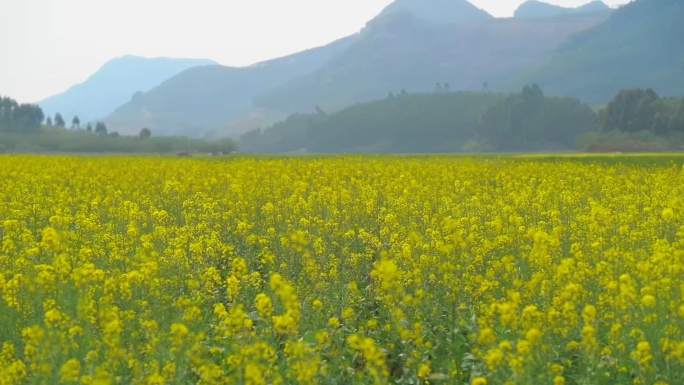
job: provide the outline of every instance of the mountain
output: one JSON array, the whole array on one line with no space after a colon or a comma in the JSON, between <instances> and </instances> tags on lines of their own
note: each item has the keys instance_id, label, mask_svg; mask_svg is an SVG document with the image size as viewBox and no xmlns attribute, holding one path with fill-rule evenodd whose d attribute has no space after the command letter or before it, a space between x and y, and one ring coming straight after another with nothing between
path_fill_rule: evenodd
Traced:
<instances>
[{"instance_id":1,"label":"mountain","mask_svg":"<svg viewBox=\"0 0 684 385\"><path fill-rule=\"evenodd\" d=\"M368 23L355 43L313 73L293 80L282 86L266 91L254 99L255 106L290 112L310 111L317 105L327 112L337 110L359 102L373 100L404 89L409 92L433 91L436 83L449 83L451 90L480 90L485 82L494 88L504 79L535 64L549 55L569 36L598 24L608 17L603 14L577 14L548 19L494 19L477 23L457 24L437 24L425 22L413 13L407 10L383 14Z\"/></svg>"},{"instance_id":2,"label":"mountain","mask_svg":"<svg viewBox=\"0 0 684 385\"><path fill-rule=\"evenodd\" d=\"M412 13L419 18L425 21L442 24L449 23L473 23L493 19L493 17L485 11L476 7L472 4L465 0L395 0L382 11L379 17L383 17L394 12L400 12L407 11Z\"/></svg>"},{"instance_id":3,"label":"mountain","mask_svg":"<svg viewBox=\"0 0 684 385\"><path fill-rule=\"evenodd\" d=\"M610 8L606 4L601 1L593 1L582 6L574 8L568 8L542 2L535 0L529 0L519 6L519 8L514 12L514 17L519 18L537 18L552 17L576 13L596 12L605 11L610 11Z\"/></svg>"},{"instance_id":4,"label":"mountain","mask_svg":"<svg viewBox=\"0 0 684 385\"><path fill-rule=\"evenodd\" d=\"M50 97L38 103L47 116L52 116L59 111L68 121L75 115L79 116L81 122L86 122L104 117L117 107L129 100L134 93L140 91L145 92L171 77L189 68L202 65L217 64L213 61L201 59L146 58L129 55L114 59L106 63L94 74L82 83L73 86L64 92Z\"/></svg>"},{"instance_id":5,"label":"mountain","mask_svg":"<svg viewBox=\"0 0 684 385\"><path fill-rule=\"evenodd\" d=\"M517 89L520 85L536 82L548 93L568 95L596 104L603 104L622 88L652 88L661 94L675 96L684 95L684 38L684 4L679 0L637 0L614 11L606 21L588 30L573 36L563 43L554 54L536 66L515 77L506 84L506 89Z\"/></svg>"},{"instance_id":6,"label":"mountain","mask_svg":"<svg viewBox=\"0 0 684 385\"><path fill-rule=\"evenodd\" d=\"M349 36L329 44L284 57L259 63L246 67L230 67L215 65L190 68L167 80L147 92L134 95L128 102L120 106L104 120L107 126L122 133L137 133L143 127L148 127L156 134L179 134L195 136L203 134L208 129L224 123L229 128L231 119L244 120L243 115L253 114L251 98L270 88L279 86L289 80L306 74L316 69L355 42L357 36Z\"/></svg>"},{"instance_id":7,"label":"mountain","mask_svg":"<svg viewBox=\"0 0 684 385\"><path fill-rule=\"evenodd\" d=\"M240 133L252 128L271 125L276 117L281 119L287 116L286 112L278 108L264 108L253 105L252 98L314 72L355 44L366 30L327 45L248 67L237 68L216 66L192 69L179 74L146 93L137 95L110 115L105 121L108 126L121 132L136 133L144 126L148 127L159 133L209 136L222 136ZM409 14L414 15L420 24L442 24L475 23L493 19L491 15L464 0L395 0L368 24L379 30L383 22Z\"/></svg>"}]
</instances>

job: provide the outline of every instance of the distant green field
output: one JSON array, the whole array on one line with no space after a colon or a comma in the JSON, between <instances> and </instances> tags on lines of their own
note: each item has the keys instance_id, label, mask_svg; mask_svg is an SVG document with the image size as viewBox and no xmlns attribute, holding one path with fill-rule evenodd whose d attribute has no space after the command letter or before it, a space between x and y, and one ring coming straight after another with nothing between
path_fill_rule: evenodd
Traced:
<instances>
[{"instance_id":1,"label":"distant green field","mask_svg":"<svg viewBox=\"0 0 684 385\"><path fill-rule=\"evenodd\" d=\"M522 154L511 156L515 158L540 160L555 161L553 160L564 161L572 160L589 163L596 162L613 164L618 163L638 165L661 165L670 163L679 164L684 164L684 153L613 153L599 154L593 153L589 154L581 153L570 153L566 154Z\"/></svg>"}]
</instances>

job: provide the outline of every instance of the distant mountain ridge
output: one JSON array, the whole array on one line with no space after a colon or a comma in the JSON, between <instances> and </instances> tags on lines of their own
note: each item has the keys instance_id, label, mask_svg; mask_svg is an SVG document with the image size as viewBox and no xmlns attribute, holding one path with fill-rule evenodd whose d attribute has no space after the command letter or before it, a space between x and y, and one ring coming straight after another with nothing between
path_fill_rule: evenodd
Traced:
<instances>
[{"instance_id":1,"label":"distant mountain ridge","mask_svg":"<svg viewBox=\"0 0 684 385\"><path fill-rule=\"evenodd\" d=\"M574 8L564 7L543 2L536 0L529 0L520 5L514 14L514 17L519 18L537 18L552 17L576 13L596 12L605 11L610 11L610 7L600 0L596 0L581 6Z\"/></svg>"},{"instance_id":2,"label":"distant mountain ridge","mask_svg":"<svg viewBox=\"0 0 684 385\"><path fill-rule=\"evenodd\" d=\"M607 15L584 14L550 19L495 19L473 24L448 24L434 25L422 21L411 12L396 12L379 17L368 23L357 42L313 73L293 80L282 86L268 90L255 98L255 105L264 108L293 112L311 111L317 105L327 111L339 110L355 103L373 100L404 89L409 92L433 91L436 83L449 83L451 90L480 90L485 82L495 87L500 80L532 66L549 55L568 37L604 21Z\"/></svg>"},{"instance_id":3,"label":"distant mountain ridge","mask_svg":"<svg viewBox=\"0 0 684 385\"><path fill-rule=\"evenodd\" d=\"M104 120L109 127L113 127L123 133L135 133L142 127L147 127L160 134L181 134L194 136L203 134L209 128L251 112L252 106L251 99L265 90L282 84L289 80L309 73L322 65L356 40L357 36L348 36L322 47L314 48L284 57L262 62L246 67L229 67L218 65L191 68L169 79L147 92L138 95L119 107Z\"/></svg>"},{"instance_id":4,"label":"distant mountain ridge","mask_svg":"<svg viewBox=\"0 0 684 385\"><path fill-rule=\"evenodd\" d=\"M145 92L158 85L165 80L191 67L217 64L213 61L204 59L181 59L161 57L157 58L149 58L127 55L109 61L82 83L74 85L66 91L38 102L47 116L52 116L59 111L67 120L77 114L83 123L103 118L119 106L129 100L133 94L139 91Z\"/></svg>"},{"instance_id":5,"label":"distant mountain ridge","mask_svg":"<svg viewBox=\"0 0 684 385\"><path fill-rule=\"evenodd\" d=\"M328 113L405 90L409 92L428 92L448 85L452 91L489 89L507 91L518 90L525 84L538 83L549 95L569 95L594 104L603 104L621 88L632 86L653 87L664 94L676 94L684 91L684 55L683 46L684 27L681 0L637 0L616 10L609 9L603 2L595 2L573 9L551 6L555 11L549 16L496 19L464 0L396 0L370 21L360 32L327 45L247 67L235 68L216 65L192 68L173 77L147 92L138 94L106 118L106 125L122 132L135 133L142 127L150 127L157 135L172 134L223 136L239 134L252 128L269 126L289 114L321 109Z\"/></svg>"},{"instance_id":6,"label":"distant mountain ridge","mask_svg":"<svg viewBox=\"0 0 684 385\"><path fill-rule=\"evenodd\" d=\"M479 22L493 19L494 17L485 11L476 7L471 3L465 0L395 0L380 13L379 17L383 17L391 13L399 11L407 11L412 13L417 17L427 22L444 24L459 23L466 23Z\"/></svg>"},{"instance_id":7,"label":"distant mountain ridge","mask_svg":"<svg viewBox=\"0 0 684 385\"><path fill-rule=\"evenodd\" d=\"M232 127L245 127L233 121L244 121L247 115L263 114L265 123L272 124L269 116L281 116L285 113L279 109L260 108L251 102L253 98L265 92L312 73L340 55L364 36L391 31L392 25L402 28L393 21L400 19L414 18L417 26L425 24L449 24L476 23L493 19L491 15L464 0L397 0L382 11L378 16L369 22L362 32L340 39L325 46L240 68L218 66L192 69L179 74L116 109L106 120L107 125L123 132L137 132L143 125L161 133L179 133L191 135L214 135L214 131Z\"/></svg>"}]
</instances>

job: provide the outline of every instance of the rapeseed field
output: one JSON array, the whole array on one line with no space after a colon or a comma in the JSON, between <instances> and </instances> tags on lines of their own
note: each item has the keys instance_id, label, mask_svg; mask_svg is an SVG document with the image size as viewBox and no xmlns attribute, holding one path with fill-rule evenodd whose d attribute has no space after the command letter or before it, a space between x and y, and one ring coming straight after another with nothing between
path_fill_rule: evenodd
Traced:
<instances>
[{"instance_id":1,"label":"rapeseed field","mask_svg":"<svg viewBox=\"0 0 684 385\"><path fill-rule=\"evenodd\" d=\"M324 157L196 159L124 157L1 156L0 165L0 384L433 384L684 384L684 169L676 163L647 164L511 158L407 157Z\"/></svg>"}]
</instances>

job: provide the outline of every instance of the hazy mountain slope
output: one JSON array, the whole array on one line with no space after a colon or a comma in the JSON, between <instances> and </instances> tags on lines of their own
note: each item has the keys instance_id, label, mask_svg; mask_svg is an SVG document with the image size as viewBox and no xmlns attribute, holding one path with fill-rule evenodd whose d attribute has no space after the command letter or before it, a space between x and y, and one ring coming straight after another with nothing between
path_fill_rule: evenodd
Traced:
<instances>
[{"instance_id":1,"label":"hazy mountain slope","mask_svg":"<svg viewBox=\"0 0 684 385\"><path fill-rule=\"evenodd\" d=\"M590 12L609 11L610 9L606 4L601 1L597 0L575 8L569 8L556 5L550 4L535 0L529 0L519 6L515 12L513 17L520 18L538 18L551 17L575 13Z\"/></svg>"},{"instance_id":2,"label":"hazy mountain slope","mask_svg":"<svg viewBox=\"0 0 684 385\"><path fill-rule=\"evenodd\" d=\"M507 88L514 89L525 83L536 82L549 93L570 95L595 104L604 103L620 89L631 87L651 87L660 93L668 95L684 95L684 10L684 4L679 0L638 0L615 11L608 20L589 30L571 37L547 60L509 82Z\"/></svg>"},{"instance_id":3,"label":"hazy mountain slope","mask_svg":"<svg viewBox=\"0 0 684 385\"><path fill-rule=\"evenodd\" d=\"M436 23L464 23L479 22L492 19L494 18L485 11L476 7L472 4L465 0L395 0L381 12L380 17L382 17L396 11L409 11L419 18L426 21Z\"/></svg>"},{"instance_id":4,"label":"hazy mountain slope","mask_svg":"<svg viewBox=\"0 0 684 385\"><path fill-rule=\"evenodd\" d=\"M360 35L359 40L320 69L311 74L292 81L283 86L266 92L255 98L255 104L261 107L294 112L307 111L318 105L327 111L340 109L355 103L386 96L390 91L397 92L403 88L410 92L431 91L437 82L448 82L452 90L479 90L486 81L494 88L498 80L529 67L550 54L569 36L604 21L607 15L586 14L545 19L496 19L475 24L456 24L432 25L407 12L395 12L373 20Z\"/></svg>"},{"instance_id":5,"label":"hazy mountain slope","mask_svg":"<svg viewBox=\"0 0 684 385\"><path fill-rule=\"evenodd\" d=\"M158 85L165 80L191 67L212 64L217 64L210 60L196 59L147 58L132 56L124 56L109 61L85 81L71 87L66 91L48 98L38 103L47 115L52 116L59 111L68 121L77 114L82 122L103 118L119 106L129 100L134 93L140 91L146 91Z\"/></svg>"},{"instance_id":6,"label":"hazy mountain slope","mask_svg":"<svg viewBox=\"0 0 684 385\"><path fill-rule=\"evenodd\" d=\"M252 97L269 88L278 86L293 78L306 74L316 69L355 41L356 36L349 36L327 45L284 57L241 68L221 66L217 65L192 68L173 77L146 93L137 95L115 110L105 121L109 127L124 133L136 133L143 127L148 127L158 134L176 134L199 135L206 128L215 126L250 112Z\"/></svg>"},{"instance_id":7,"label":"hazy mountain slope","mask_svg":"<svg viewBox=\"0 0 684 385\"><path fill-rule=\"evenodd\" d=\"M328 45L245 68L207 67L194 69L181 74L143 95L138 95L109 116L106 121L109 126L122 132L136 132L145 125L160 133L182 133L190 135L226 135L239 133L253 124L271 123L273 116L284 116L279 109L259 108L252 105L252 98L269 89L277 88L287 82L311 73L318 69L357 41L360 36L356 34ZM398 14L409 13L416 14L422 23L472 23L492 19L490 15L465 0L397 0L382 11L375 21L380 21Z\"/></svg>"},{"instance_id":8,"label":"hazy mountain slope","mask_svg":"<svg viewBox=\"0 0 684 385\"><path fill-rule=\"evenodd\" d=\"M286 112L275 110L256 108L252 108L247 112L242 114L228 120L212 126L203 127L200 132L201 136L208 139L217 138L227 138L225 137L237 138L243 133L256 128L271 126L276 123L284 120L289 116Z\"/></svg>"}]
</instances>

